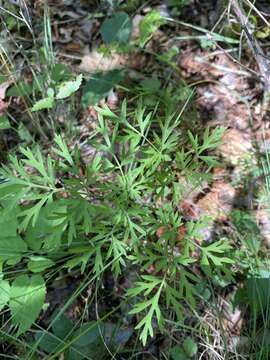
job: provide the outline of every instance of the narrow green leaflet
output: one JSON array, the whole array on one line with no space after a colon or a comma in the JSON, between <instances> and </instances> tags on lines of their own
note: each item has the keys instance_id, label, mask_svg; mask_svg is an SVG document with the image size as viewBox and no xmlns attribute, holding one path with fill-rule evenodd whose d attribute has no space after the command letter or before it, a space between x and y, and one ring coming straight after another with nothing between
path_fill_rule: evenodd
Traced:
<instances>
[{"instance_id":1,"label":"narrow green leaflet","mask_svg":"<svg viewBox=\"0 0 270 360\"><path fill-rule=\"evenodd\" d=\"M64 159L72 166L74 165L74 162L68 148L66 144L61 136L62 135L56 135L54 140L57 145L58 145L59 149L54 148L53 151Z\"/></svg>"},{"instance_id":2,"label":"narrow green leaflet","mask_svg":"<svg viewBox=\"0 0 270 360\"><path fill-rule=\"evenodd\" d=\"M206 266L210 266L211 262L216 266L221 266L225 264L233 264L234 262L233 260L228 258L229 257L219 256L222 254L227 251L231 249L231 246L221 240L218 241L213 243L205 247L202 247L201 250L202 252L201 265Z\"/></svg>"},{"instance_id":3,"label":"narrow green leaflet","mask_svg":"<svg viewBox=\"0 0 270 360\"><path fill-rule=\"evenodd\" d=\"M65 265L63 266L69 269L71 269L81 264L81 273L83 273L85 271L86 267L87 264L93 254L94 251L92 250L93 251L88 251L82 255L78 256L75 257L67 261Z\"/></svg>"},{"instance_id":4,"label":"narrow green leaflet","mask_svg":"<svg viewBox=\"0 0 270 360\"><path fill-rule=\"evenodd\" d=\"M10 295L10 299L9 304L12 317L12 324L18 326L18 330L17 334L18 336L28 330L37 318L39 314L42 309L45 299L46 290L45 283L43 279L40 275L34 275L30 278L26 275L19 275L13 282L11 286Z\"/></svg>"},{"instance_id":5,"label":"narrow green leaflet","mask_svg":"<svg viewBox=\"0 0 270 360\"><path fill-rule=\"evenodd\" d=\"M221 270L226 277L233 281L233 277L228 265L233 264L234 260L222 255L223 254L231 249L232 246L221 240L216 242L205 247L200 248L202 252L201 257L201 268L207 276L212 276L212 270L215 270L219 274Z\"/></svg>"},{"instance_id":6,"label":"narrow green leaflet","mask_svg":"<svg viewBox=\"0 0 270 360\"><path fill-rule=\"evenodd\" d=\"M8 281L4 280L0 280L0 311L6 306L10 298L10 286Z\"/></svg>"},{"instance_id":7,"label":"narrow green leaflet","mask_svg":"<svg viewBox=\"0 0 270 360\"><path fill-rule=\"evenodd\" d=\"M20 149L21 153L26 157L22 161L27 165L34 168L40 173L41 177L40 181L53 187L55 181L53 172L52 167L53 165L50 157L47 158L47 164L39 148L38 147L34 150L29 149L31 148L26 148L26 149L21 147ZM20 169L21 168L22 168L20 164L19 163L17 167L19 171Z\"/></svg>"},{"instance_id":8,"label":"narrow green leaflet","mask_svg":"<svg viewBox=\"0 0 270 360\"><path fill-rule=\"evenodd\" d=\"M181 297L182 298L186 300L189 305L193 308L195 307L195 296L198 294L194 285L199 282L199 279L193 274L183 269L180 271L179 288L179 293Z\"/></svg>"},{"instance_id":9,"label":"narrow green leaflet","mask_svg":"<svg viewBox=\"0 0 270 360\"><path fill-rule=\"evenodd\" d=\"M48 202L52 200L52 194L48 193L50 194L45 194L45 195L40 197L42 198L34 205L33 206L26 209L19 214L19 217L23 217L23 219L19 226L19 230L26 230L30 222L34 227L38 219L40 211L44 205Z\"/></svg>"},{"instance_id":10,"label":"narrow green leaflet","mask_svg":"<svg viewBox=\"0 0 270 360\"><path fill-rule=\"evenodd\" d=\"M146 301L141 303L137 303L134 307L134 309L130 311L130 314L135 314L140 312L148 308L148 312L147 313L143 318L137 325L135 328L137 330L142 328L142 331L140 335L140 339L142 342L145 347L149 334L152 338L153 336L153 330L152 321L155 314L158 324L161 324L162 317L161 312L159 306L159 301L162 287L160 287L156 294L149 300Z\"/></svg>"},{"instance_id":11,"label":"narrow green leaflet","mask_svg":"<svg viewBox=\"0 0 270 360\"><path fill-rule=\"evenodd\" d=\"M36 102L31 109L32 112L34 112L46 109L51 109L54 105L54 98L49 96Z\"/></svg>"},{"instance_id":12,"label":"narrow green leaflet","mask_svg":"<svg viewBox=\"0 0 270 360\"><path fill-rule=\"evenodd\" d=\"M56 96L56 99L64 99L68 97L78 90L80 88L82 81L83 77L81 73L80 75L77 76L75 80L67 81L60 85L58 92Z\"/></svg>"}]
</instances>

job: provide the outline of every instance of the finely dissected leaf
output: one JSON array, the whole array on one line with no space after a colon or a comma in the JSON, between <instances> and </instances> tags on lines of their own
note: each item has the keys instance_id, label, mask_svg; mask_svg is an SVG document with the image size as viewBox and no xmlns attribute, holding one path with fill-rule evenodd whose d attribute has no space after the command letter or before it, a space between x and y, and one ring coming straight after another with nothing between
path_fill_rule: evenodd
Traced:
<instances>
[{"instance_id":1,"label":"finely dissected leaf","mask_svg":"<svg viewBox=\"0 0 270 360\"><path fill-rule=\"evenodd\" d=\"M141 293L145 295L149 295L153 291L156 286L160 286L159 287L155 294L148 300L135 304L134 308L128 313L132 314L136 314L141 312L147 309L147 313L141 321L137 325L134 329L138 329L142 328L142 331L140 335L140 339L145 346L149 335L153 338L153 333L152 320L155 315L159 326L162 322L162 315L159 306L159 301L162 289L165 285L165 280L159 279L153 276L146 275L142 277L145 282L136 282L136 287L128 291L128 295L134 297Z\"/></svg>"},{"instance_id":2,"label":"finely dissected leaf","mask_svg":"<svg viewBox=\"0 0 270 360\"><path fill-rule=\"evenodd\" d=\"M195 275L190 272L186 271L182 269L180 272L179 287L179 293L181 297L182 298L186 300L189 305L193 308L195 307L195 297L197 293L195 286L194 286L199 280Z\"/></svg>"},{"instance_id":3,"label":"finely dissected leaf","mask_svg":"<svg viewBox=\"0 0 270 360\"><path fill-rule=\"evenodd\" d=\"M6 306L10 298L10 286L8 281L4 280L0 280L0 311Z\"/></svg>"},{"instance_id":4,"label":"finely dissected leaf","mask_svg":"<svg viewBox=\"0 0 270 360\"><path fill-rule=\"evenodd\" d=\"M155 314L159 325L160 324L161 324L162 317L161 312L159 306L159 300L161 292L161 287L160 287L157 293L149 301L145 302L143 307L138 306L138 312L143 310L144 308L149 307L148 313L147 314L138 324L134 329L138 329L143 328L141 333L140 335L140 339L145 347L149 334L152 338L153 337L153 333L152 320ZM136 305L134 309L135 310L136 309Z\"/></svg>"},{"instance_id":5,"label":"finely dissected leaf","mask_svg":"<svg viewBox=\"0 0 270 360\"><path fill-rule=\"evenodd\" d=\"M34 275L30 278L26 275L19 275L14 281L11 286L10 295L10 299L9 304L11 312L12 318L12 323L18 327L17 336L27 331L37 318L41 310L45 300L46 289L44 279L39 275Z\"/></svg>"},{"instance_id":6,"label":"finely dissected leaf","mask_svg":"<svg viewBox=\"0 0 270 360\"><path fill-rule=\"evenodd\" d=\"M18 262L22 257L24 252L26 252L27 248L26 244L22 239L20 236L9 236L11 237L6 237L0 238L0 261L5 261L14 259L18 259Z\"/></svg>"},{"instance_id":7,"label":"finely dissected leaf","mask_svg":"<svg viewBox=\"0 0 270 360\"><path fill-rule=\"evenodd\" d=\"M19 214L20 217L23 217L23 221L20 224L19 229L22 230L26 230L30 222L34 227L39 216L40 211L45 204L51 200L52 200L52 194L48 193L43 196L41 196L41 199L34 205L33 206L26 209Z\"/></svg>"},{"instance_id":8,"label":"finely dissected leaf","mask_svg":"<svg viewBox=\"0 0 270 360\"><path fill-rule=\"evenodd\" d=\"M222 254L225 252L229 251L231 248L231 246L225 242L221 240L218 241L213 243L207 246L201 248L202 252L201 265L206 266L210 266L211 262L216 266L222 266L225 264L233 264L234 260L230 259L227 257L220 256L220 254Z\"/></svg>"},{"instance_id":9,"label":"finely dissected leaf","mask_svg":"<svg viewBox=\"0 0 270 360\"><path fill-rule=\"evenodd\" d=\"M41 272L50 267L56 264L55 263L55 262L50 259L40 256L31 256L30 259L27 264L28 269L32 272L35 273Z\"/></svg>"},{"instance_id":10,"label":"finely dissected leaf","mask_svg":"<svg viewBox=\"0 0 270 360\"><path fill-rule=\"evenodd\" d=\"M57 145L58 145L59 149L53 148L54 152L63 158L72 166L74 165L74 163L72 157L66 144L63 139L60 135L56 135L54 140Z\"/></svg>"},{"instance_id":11,"label":"finely dissected leaf","mask_svg":"<svg viewBox=\"0 0 270 360\"><path fill-rule=\"evenodd\" d=\"M54 98L50 96L47 97L36 102L31 109L32 112L38 111L40 110L49 109L53 107L54 105Z\"/></svg>"},{"instance_id":12,"label":"finely dissected leaf","mask_svg":"<svg viewBox=\"0 0 270 360\"><path fill-rule=\"evenodd\" d=\"M84 107L91 105L95 105L99 101L107 96L111 89L120 82L123 78L123 72L119 70L114 70L104 73L100 72L92 75L91 79L88 81L83 89L82 103Z\"/></svg>"},{"instance_id":13,"label":"finely dissected leaf","mask_svg":"<svg viewBox=\"0 0 270 360\"><path fill-rule=\"evenodd\" d=\"M60 239L66 227L63 221L63 218L65 219L66 209L67 209L65 205L60 203L61 202L54 201L41 208L36 222L34 226L30 223L28 227L26 233L25 240L28 245L30 249L35 251L39 250L43 243L47 250L53 250L45 246L47 241L48 243L52 237L53 239L53 244L52 248L59 246ZM59 217L57 218L54 217L52 220L51 215L57 213Z\"/></svg>"},{"instance_id":14,"label":"finely dissected leaf","mask_svg":"<svg viewBox=\"0 0 270 360\"><path fill-rule=\"evenodd\" d=\"M68 97L78 90L80 88L82 81L83 77L81 73L80 75L77 76L75 80L69 81L66 82L60 85L58 92L56 96L56 99L64 99Z\"/></svg>"},{"instance_id":15,"label":"finely dissected leaf","mask_svg":"<svg viewBox=\"0 0 270 360\"><path fill-rule=\"evenodd\" d=\"M140 35L139 43L142 48L145 45L147 41L149 41L153 34L159 27L161 25L166 21L164 19L157 10L153 10L145 16L142 20L139 25Z\"/></svg>"},{"instance_id":16,"label":"finely dissected leaf","mask_svg":"<svg viewBox=\"0 0 270 360\"><path fill-rule=\"evenodd\" d=\"M125 267L125 263L124 259L125 259L127 255L126 248L126 244L122 241L119 240L114 237L112 237L111 244L107 253L107 259L108 259L112 256L114 260L113 259L112 270L116 277L121 273L121 267Z\"/></svg>"},{"instance_id":17,"label":"finely dissected leaf","mask_svg":"<svg viewBox=\"0 0 270 360\"><path fill-rule=\"evenodd\" d=\"M124 12L119 12L114 14L111 18L105 20L102 25L101 28L101 34L104 42L108 44L115 42L119 42L121 44L126 44L129 40L131 33L132 24L130 19L128 15Z\"/></svg>"},{"instance_id":18,"label":"finely dissected leaf","mask_svg":"<svg viewBox=\"0 0 270 360\"><path fill-rule=\"evenodd\" d=\"M88 251L82 255L78 256L67 261L65 265L66 268L71 269L81 264L81 272L82 274L85 270L87 264L90 258L93 254L94 251L92 250L93 251Z\"/></svg>"},{"instance_id":19,"label":"finely dissected leaf","mask_svg":"<svg viewBox=\"0 0 270 360\"><path fill-rule=\"evenodd\" d=\"M29 148L24 148L20 148L21 153L26 157L22 160L26 165L31 167L35 169L40 173L41 177L41 178L38 179L45 184L48 184L53 187L55 182L54 175L52 169L52 164L51 159L52 158L48 157L47 164L39 148L37 147L34 151ZM21 165L19 163L17 166L17 170L23 170ZM23 176L25 175L24 173Z\"/></svg>"}]
</instances>

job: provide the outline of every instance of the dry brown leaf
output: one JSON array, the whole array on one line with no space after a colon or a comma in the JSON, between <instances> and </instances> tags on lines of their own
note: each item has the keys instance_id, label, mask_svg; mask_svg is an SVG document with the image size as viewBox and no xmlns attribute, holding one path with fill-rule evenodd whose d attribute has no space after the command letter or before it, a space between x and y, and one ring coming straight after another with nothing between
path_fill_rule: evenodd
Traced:
<instances>
[{"instance_id":1,"label":"dry brown leaf","mask_svg":"<svg viewBox=\"0 0 270 360\"><path fill-rule=\"evenodd\" d=\"M2 116L8 107L9 106L9 102L6 102L1 99L0 100L0 116Z\"/></svg>"},{"instance_id":2,"label":"dry brown leaf","mask_svg":"<svg viewBox=\"0 0 270 360\"><path fill-rule=\"evenodd\" d=\"M127 58L126 56L114 53L109 57L96 51L94 51L89 54L83 56L82 59L80 66L79 64L79 69L86 72L90 73L94 73L100 71L104 71L104 72L117 69L121 69L126 63L127 62Z\"/></svg>"},{"instance_id":3,"label":"dry brown leaf","mask_svg":"<svg viewBox=\"0 0 270 360\"><path fill-rule=\"evenodd\" d=\"M138 39L140 35L140 31L139 26L140 23L143 18L143 16L138 14L136 15L135 15L132 21L132 30L131 39L134 41Z\"/></svg>"},{"instance_id":4,"label":"dry brown leaf","mask_svg":"<svg viewBox=\"0 0 270 360\"><path fill-rule=\"evenodd\" d=\"M11 79L12 80L8 80L0 84L0 100L4 100L6 95L6 92L8 88L14 81Z\"/></svg>"},{"instance_id":5,"label":"dry brown leaf","mask_svg":"<svg viewBox=\"0 0 270 360\"><path fill-rule=\"evenodd\" d=\"M181 69L184 76L189 77L198 74L201 76L199 77L204 77L208 75L209 73L209 65L206 63L200 62L199 58L200 59L204 54L202 51L198 50L196 51L188 51L180 56L179 63Z\"/></svg>"},{"instance_id":6,"label":"dry brown leaf","mask_svg":"<svg viewBox=\"0 0 270 360\"><path fill-rule=\"evenodd\" d=\"M198 206L202 213L212 217L215 220L221 220L221 221L225 220L230 213L232 209L236 192L236 190L228 183L220 181L216 181L213 185L211 191L198 201L196 205Z\"/></svg>"},{"instance_id":7,"label":"dry brown leaf","mask_svg":"<svg viewBox=\"0 0 270 360\"><path fill-rule=\"evenodd\" d=\"M231 165L235 165L239 164L242 160L252 153L253 150L251 134L246 132L240 131L236 129L228 129L225 133L222 139L222 144L220 145L218 150L220 154L226 162L226 163Z\"/></svg>"},{"instance_id":8,"label":"dry brown leaf","mask_svg":"<svg viewBox=\"0 0 270 360\"><path fill-rule=\"evenodd\" d=\"M265 209L260 209L255 212L255 215L258 227L259 227L262 238L263 238L264 244L267 248L270 248L270 212Z\"/></svg>"}]
</instances>

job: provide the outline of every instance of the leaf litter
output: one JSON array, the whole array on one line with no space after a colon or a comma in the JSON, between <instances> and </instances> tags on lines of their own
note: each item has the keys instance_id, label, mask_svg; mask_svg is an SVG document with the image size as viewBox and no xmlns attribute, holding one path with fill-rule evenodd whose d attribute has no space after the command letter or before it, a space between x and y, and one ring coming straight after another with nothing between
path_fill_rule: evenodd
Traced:
<instances>
[{"instance_id":1,"label":"leaf litter","mask_svg":"<svg viewBox=\"0 0 270 360\"><path fill-rule=\"evenodd\" d=\"M254 157L256 150L254 146L255 141L262 145L262 132L257 131L255 136L254 131L262 128L258 98L258 91L252 83L250 73L241 67L224 52L213 53L209 51L199 50L196 47L180 55L179 66L182 73L189 82L198 82L196 103L204 126L225 126L227 129L223 136L222 144L215 150L217 155L221 158L223 168L214 169L213 173L214 177L213 182L191 192L183 202L179 205L179 209L186 218L197 221L203 216L210 216L211 220L207 228L202 231L205 242L211 242L216 233L229 221L230 215L234 208L240 206L237 202L237 196L243 184L234 180L247 175L245 162ZM94 50L90 52L82 50L84 46L80 40L78 51L82 51L81 64L77 66L78 70L91 74L121 69L127 65L139 69L145 65L146 61L144 56L130 58L125 55L114 53L108 56ZM243 325L241 310L237 309L233 312L229 309L225 309L223 322L228 338L232 333L239 336ZM270 223L266 205L261 205L253 211L262 234L265 239L270 238ZM157 30L147 45L147 51L156 51L169 47L170 42L164 32ZM89 106L86 110L88 115L81 127L81 136L86 138L96 126L97 115L93 107ZM133 20L133 29L131 37L135 42L139 35L139 25L143 17L142 15L136 15ZM112 108L116 106L118 99L118 92L112 89L104 101ZM60 35L64 35L64 39L54 39L63 44L72 42L72 33L74 29L69 31L60 29ZM89 162L97 154L87 154L91 150L88 145L85 163ZM79 16L64 11L63 16L79 19ZM186 231L185 227L179 229L180 236L184 236ZM157 232L158 238L162 233L164 228L159 228ZM86 24L92 32L92 23ZM6 89L3 89L3 101ZM134 67L131 61L135 61ZM270 242L266 241L268 247ZM61 293L59 299L61 303Z\"/></svg>"}]
</instances>

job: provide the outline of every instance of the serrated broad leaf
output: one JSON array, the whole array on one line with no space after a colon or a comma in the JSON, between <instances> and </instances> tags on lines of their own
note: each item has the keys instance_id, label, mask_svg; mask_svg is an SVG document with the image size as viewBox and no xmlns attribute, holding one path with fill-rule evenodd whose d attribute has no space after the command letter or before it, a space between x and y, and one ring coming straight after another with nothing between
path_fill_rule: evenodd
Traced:
<instances>
[{"instance_id":1,"label":"serrated broad leaf","mask_svg":"<svg viewBox=\"0 0 270 360\"><path fill-rule=\"evenodd\" d=\"M6 306L10 298L10 286L8 281L4 280L0 280L0 311Z\"/></svg>"},{"instance_id":2,"label":"serrated broad leaf","mask_svg":"<svg viewBox=\"0 0 270 360\"><path fill-rule=\"evenodd\" d=\"M105 20L102 25L101 28L101 33L103 40L106 44L111 44L109 43L117 42L121 44L126 44L129 40L131 33L131 28L132 26L131 21L128 15L124 12L117 12L110 18Z\"/></svg>"},{"instance_id":3,"label":"serrated broad leaf","mask_svg":"<svg viewBox=\"0 0 270 360\"><path fill-rule=\"evenodd\" d=\"M50 267L56 264L55 263L55 262L48 258L40 256L31 256L30 259L27 264L27 268L32 272L35 273L41 272Z\"/></svg>"},{"instance_id":4,"label":"serrated broad leaf","mask_svg":"<svg viewBox=\"0 0 270 360\"><path fill-rule=\"evenodd\" d=\"M93 74L90 80L88 81L83 89L82 104L85 108L90 105L95 105L99 101L107 96L112 88L120 82L123 78L123 72L120 70L113 70L105 73L100 72Z\"/></svg>"},{"instance_id":5,"label":"serrated broad leaf","mask_svg":"<svg viewBox=\"0 0 270 360\"><path fill-rule=\"evenodd\" d=\"M54 105L54 98L50 96L36 102L31 109L32 112L38 111L46 109L51 109Z\"/></svg>"},{"instance_id":6,"label":"serrated broad leaf","mask_svg":"<svg viewBox=\"0 0 270 360\"><path fill-rule=\"evenodd\" d=\"M56 96L56 99L64 99L68 97L78 90L80 88L82 81L83 77L81 73L80 75L77 76L75 80L68 81L60 85L58 92Z\"/></svg>"},{"instance_id":7,"label":"serrated broad leaf","mask_svg":"<svg viewBox=\"0 0 270 360\"><path fill-rule=\"evenodd\" d=\"M34 275L30 278L26 275L19 275L13 282L11 286L10 295L10 299L9 304L12 317L12 324L18 326L17 336L18 336L28 330L37 318L39 314L42 309L45 299L46 291L45 283L43 279L40 275Z\"/></svg>"},{"instance_id":8,"label":"serrated broad leaf","mask_svg":"<svg viewBox=\"0 0 270 360\"><path fill-rule=\"evenodd\" d=\"M10 128L11 126L9 121L7 117L8 116L0 116L0 130L5 130Z\"/></svg>"},{"instance_id":9,"label":"serrated broad leaf","mask_svg":"<svg viewBox=\"0 0 270 360\"><path fill-rule=\"evenodd\" d=\"M16 259L20 260L22 258L23 254L27 249L26 243L24 242L20 236L9 236L11 237L6 237L0 238L0 261L5 261L9 260Z\"/></svg>"}]
</instances>

